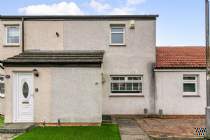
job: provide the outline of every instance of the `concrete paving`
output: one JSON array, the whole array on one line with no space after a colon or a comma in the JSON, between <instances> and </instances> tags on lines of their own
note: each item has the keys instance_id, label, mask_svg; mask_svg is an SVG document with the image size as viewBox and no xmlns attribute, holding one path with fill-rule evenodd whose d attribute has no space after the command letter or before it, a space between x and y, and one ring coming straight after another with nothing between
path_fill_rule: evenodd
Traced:
<instances>
[{"instance_id":1,"label":"concrete paving","mask_svg":"<svg viewBox=\"0 0 210 140\"><path fill-rule=\"evenodd\" d=\"M192 119L186 118L170 119L152 118L139 118L141 119L136 119L140 127L153 139L169 140L173 139L184 140L188 140L203 139L204 136L200 135L200 137L198 134L200 130L205 128L205 119L199 118L201 119L195 119L197 118ZM205 136L205 132L203 133L200 132L200 134L204 134ZM198 129L197 131L195 130Z\"/></svg>"},{"instance_id":2,"label":"concrete paving","mask_svg":"<svg viewBox=\"0 0 210 140\"><path fill-rule=\"evenodd\" d=\"M19 134L0 134L0 140L11 140Z\"/></svg>"},{"instance_id":3,"label":"concrete paving","mask_svg":"<svg viewBox=\"0 0 210 140\"><path fill-rule=\"evenodd\" d=\"M4 124L4 126L0 128L0 133L12 134L13 133L22 133L28 131L29 131L36 126L34 125L36 124L30 123L13 123L9 124Z\"/></svg>"},{"instance_id":4,"label":"concrete paving","mask_svg":"<svg viewBox=\"0 0 210 140\"><path fill-rule=\"evenodd\" d=\"M131 119L116 119L116 122L119 126L121 138L123 140L150 140L146 133L139 127L137 122L135 121L137 120Z\"/></svg>"}]
</instances>

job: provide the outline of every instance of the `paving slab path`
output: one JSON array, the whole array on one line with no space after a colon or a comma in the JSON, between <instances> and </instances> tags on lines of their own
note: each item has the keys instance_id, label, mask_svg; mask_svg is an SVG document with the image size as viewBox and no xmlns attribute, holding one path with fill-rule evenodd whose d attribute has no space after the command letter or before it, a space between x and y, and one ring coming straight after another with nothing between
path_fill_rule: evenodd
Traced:
<instances>
[{"instance_id":1,"label":"paving slab path","mask_svg":"<svg viewBox=\"0 0 210 140\"><path fill-rule=\"evenodd\" d=\"M0 134L0 140L11 140L18 134Z\"/></svg>"},{"instance_id":2,"label":"paving slab path","mask_svg":"<svg viewBox=\"0 0 210 140\"><path fill-rule=\"evenodd\" d=\"M121 138L123 140L150 140L150 139L146 133L141 129L135 119L116 119L116 122L119 126Z\"/></svg>"}]
</instances>

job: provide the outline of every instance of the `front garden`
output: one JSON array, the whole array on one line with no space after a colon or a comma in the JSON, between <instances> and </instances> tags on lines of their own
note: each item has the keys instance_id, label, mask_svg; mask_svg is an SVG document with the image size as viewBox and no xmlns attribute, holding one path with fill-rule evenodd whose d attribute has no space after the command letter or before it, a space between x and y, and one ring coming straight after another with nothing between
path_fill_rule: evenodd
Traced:
<instances>
[{"instance_id":1,"label":"front garden","mask_svg":"<svg viewBox=\"0 0 210 140\"><path fill-rule=\"evenodd\" d=\"M118 126L115 124L103 124L100 126L82 126L66 127L62 126L58 127L37 127L33 129L32 130L32 131L25 133L15 138L15 140L120 140L120 135Z\"/></svg>"}]
</instances>

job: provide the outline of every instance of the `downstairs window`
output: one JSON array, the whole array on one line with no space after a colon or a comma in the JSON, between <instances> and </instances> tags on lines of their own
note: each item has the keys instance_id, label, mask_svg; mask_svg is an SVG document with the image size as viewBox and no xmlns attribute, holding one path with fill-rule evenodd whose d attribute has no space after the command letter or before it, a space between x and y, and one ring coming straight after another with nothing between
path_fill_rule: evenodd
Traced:
<instances>
[{"instance_id":1,"label":"downstairs window","mask_svg":"<svg viewBox=\"0 0 210 140\"><path fill-rule=\"evenodd\" d=\"M198 93L198 88L197 90L198 86L198 75L184 75L183 78L183 94L186 95L197 95Z\"/></svg>"},{"instance_id":2,"label":"downstairs window","mask_svg":"<svg viewBox=\"0 0 210 140\"><path fill-rule=\"evenodd\" d=\"M142 93L142 76L123 76L119 75L121 76L111 76L111 93L115 94L118 93L126 93L130 94L135 93L139 94Z\"/></svg>"}]
</instances>

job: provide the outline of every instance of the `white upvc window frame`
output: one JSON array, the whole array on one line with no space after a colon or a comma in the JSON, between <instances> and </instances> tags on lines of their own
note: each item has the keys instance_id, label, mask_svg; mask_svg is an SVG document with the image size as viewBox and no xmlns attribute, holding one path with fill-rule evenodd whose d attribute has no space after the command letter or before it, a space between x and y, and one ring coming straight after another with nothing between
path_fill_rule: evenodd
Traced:
<instances>
[{"instance_id":1,"label":"white upvc window frame","mask_svg":"<svg viewBox=\"0 0 210 140\"><path fill-rule=\"evenodd\" d=\"M122 24L118 25L112 25L114 24L110 25L110 45L123 46L125 45L125 25L124 24L120 25ZM123 42L121 43L112 43L112 34L123 34ZM122 27L123 31L121 32L112 32L113 27L114 28L117 29L121 29Z\"/></svg>"},{"instance_id":2,"label":"white upvc window frame","mask_svg":"<svg viewBox=\"0 0 210 140\"><path fill-rule=\"evenodd\" d=\"M1 78L2 76L3 80L0 79L0 83L3 83L4 85L4 92L3 94L0 90L0 97L3 97L1 98L5 97L5 79L4 75L0 75Z\"/></svg>"},{"instance_id":3,"label":"white upvc window frame","mask_svg":"<svg viewBox=\"0 0 210 140\"><path fill-rule=\"evenodd\" d=\"M195 96L199 94L198 89L198 83L199 85L198 81L199 83L198 76L199 75L193 74L184 74L182 79L183 81L183 85L182 83L183 89L182 87L183 92L183 96L184 95L188 96L186 95L193 95L191 96L195 95ZM184 84L188 84L186 83L195 84L195 92L185 92L184 89ZM184 77L193 77L196 79L192 80L194 79L190 80L184 80Z\"/></svg>"},{"instance_id":4,"label":"white upvc window frame","mask_svg":"<svg viewBox=\"0 0 210 140\"><path fill-rule=\"evenodd\" d=\"M143 75L110 75L110 94L111 92L110 96L143 96ZM129 84L127 83L132 83L132 90L126 90L126 84ZM113 90L114 88L113 89L113 84L119 84L118 87L119 85L119 90ZM133 89L133 84L139 83L138 84L138 89L136 90ZM125 90L120 90L120 84L125 84ZM129 77L137 77L141 79L135 80L129 80ZM117 77L121 77L125 79L123 80L114 80L112 79Z\"/></svg>"},{"instance_id":5,"label":"white upvc window frame","mask_svg":"<svg viewBox=\"0 0 210 140\"><path fill-rule=\"evenodd\" d=\"M21 36L20 25L5 25L5 45L8 46L19 46L21 41ZM18 35L19 33L19 39L18 43L8 43L8 28L10 27L18 27L19 31Z\"/></svg>"}]
</instances>

